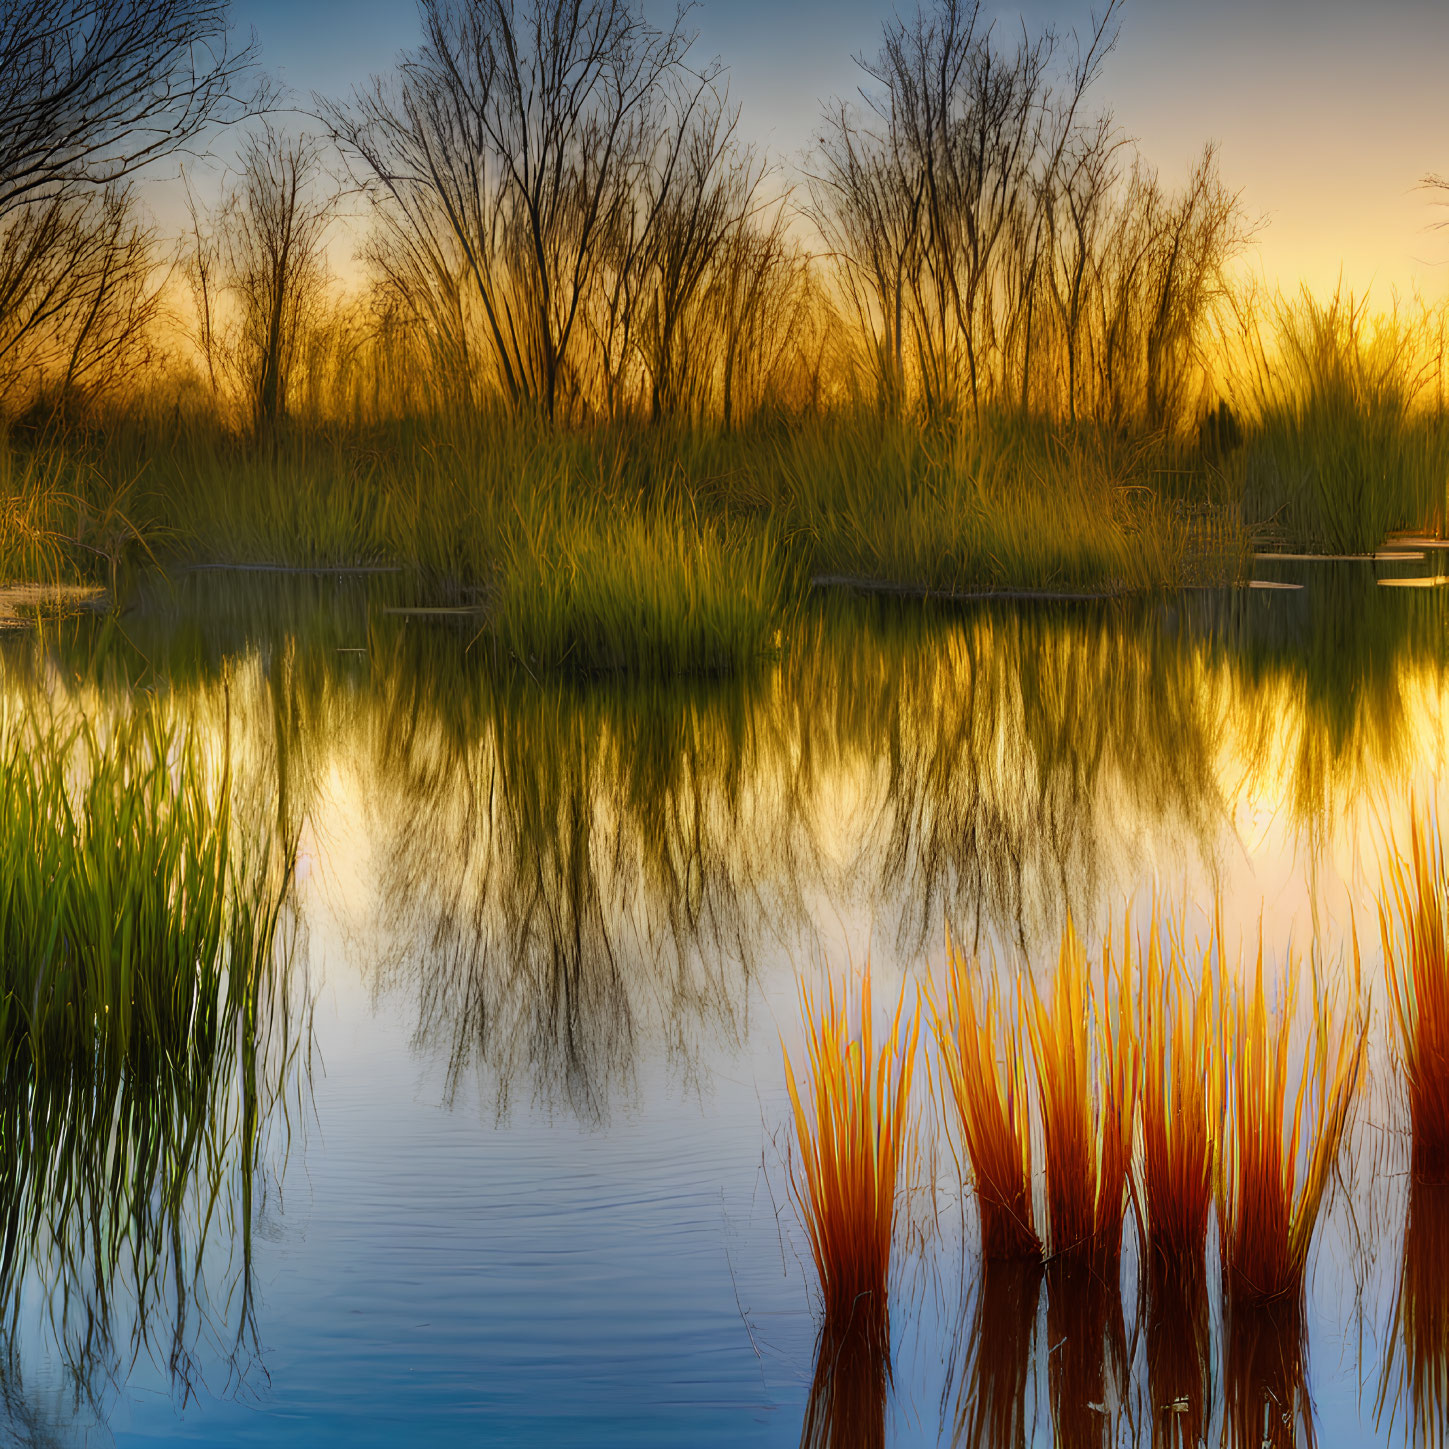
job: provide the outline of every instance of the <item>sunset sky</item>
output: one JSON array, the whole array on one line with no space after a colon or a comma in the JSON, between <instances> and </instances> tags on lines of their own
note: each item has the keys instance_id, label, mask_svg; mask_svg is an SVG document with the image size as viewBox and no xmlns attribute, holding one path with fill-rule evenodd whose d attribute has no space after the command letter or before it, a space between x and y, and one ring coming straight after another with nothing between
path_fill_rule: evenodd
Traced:
<instances>
[{"instance_id":1,"label":"sunset sky","mask_svg":"<svg viewBox=\"0 0 1449 1449\"><path fill-rule=\"evenodd\" d=\"M1438 297L1449 291L1449 233L1429 229L1438 212L1417 182L1427 171L1449 172L1449 4L1401 0L1369 5L1338 0L1130 0L1122 15L1121 38L1095 93L1169 180L1180 179L1206 139L1219 141L1224 179L1241 188L1247 209L1269 221L1256 247L1256 260L1269 279L1329 289L1340 271L1355 290L1373 283L1375 300L1387 302L1391 287ZM860 76L852 56L876 48L885 6L866 0L704 0L692 16L700 59L716 55L730 68L732 96L743 106L742 129L794 172L810 148L822 97L852 92ZM256 28L265 63L299 93L341 93L373 71L389 69L398 51L419 38L416 12L408 0L238 0L233 10L240 29ZM1080 25L1086 7L1037 2L1025 8L1028 24ZM1013 27L1023 7L1002 5L1000 24Z\"/></svg>"}]
</instances>

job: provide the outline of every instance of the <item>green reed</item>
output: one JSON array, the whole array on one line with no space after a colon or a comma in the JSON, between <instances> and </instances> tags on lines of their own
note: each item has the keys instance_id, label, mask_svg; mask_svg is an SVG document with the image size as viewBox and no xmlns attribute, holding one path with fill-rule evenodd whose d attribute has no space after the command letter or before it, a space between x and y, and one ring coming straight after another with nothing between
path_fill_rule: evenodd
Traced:
<instances>
[{"instance_id":1,"label":"green reed","mask_svg":"<svg viewBox=\"0 0 1449 1449\"><path fill-rule=\"evenodd\" d=\"M80 1382L124 1350L168 1349L173 1374L189 1373L189 1356L157 1341L150 1319L164 1316L174 1341L200 1326L185 1301L206 1298L197 1284L206 1241L224 1238L223 1255L243 1279L241 1296L216 1299L241 1314L239 1347L249 1324L250 1203L262 1131L290 1045L272 1039L280 976L273 968L286 890L285 858L244 846L233 815L229 743L215 762L196 731L179 729L144 699L129 712L67 722L36 699L27 712L0 720L0 1213L0 1312L17 1326L26 1281L41 1285L61 1351Z\"/></svg>"},{"instance_id":2,"label":"green reed","mask_svg":"<svg viewBox=\"0 0 1449 1449\"><path fill-rule=\"evenodd\" d=\"M1243 537L1232 513L1206 497L1196 514L1166 488L1185 461L1162 439L1121 440L1101 431L1004 416L984 419L976 428L928 430L913 425L860 419L801 428L780 449L776 506L809 544L813 571L953 592L1015 591L1133 593L1197 582L1229 582L1240 576L1243 560Z\"/></svg>"},{"instance_id":3,"label":"green reed","mask_svg":"<svg viewBox=\"0 0 1449 1449\"><path fill-rule=\"evenodd\" d=\"M1441 407L1430 404L1432 385L1442 366L1429 315L1369 315L1364 300L1339 291L1322 301L1304 291L1296 300L1277 299L1274 305L1244 318L1242 355L1249 360L1234 391L1247 424L1244 450L1233 466L1241 469L1245 504L1255 525L1292 546L1338 553L1374 551L1392 530L1442 527L1449 474L1449 432Z\"/></svg>"}]
</instances>

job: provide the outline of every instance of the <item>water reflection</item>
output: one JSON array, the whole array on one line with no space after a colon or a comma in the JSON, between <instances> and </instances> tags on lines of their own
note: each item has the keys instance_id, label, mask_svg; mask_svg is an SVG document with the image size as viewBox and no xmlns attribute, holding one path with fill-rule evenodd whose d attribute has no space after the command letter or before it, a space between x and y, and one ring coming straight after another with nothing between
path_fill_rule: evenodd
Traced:
<instances>
[{"instance_id":1,"label":"water reflection","mask_svg":"<svg viewBox=\"0 0 1449 1449\"><path fill-rule=\"evenodd\" d=\"M1412 1175L1409 1180L1403 1242L1403 1255L1390 1346L1379 1403L1381 1413L1387 1403L1391 1423L1402 1415L1409 1440L1416 1445L1441 1446L1449 1441L1449 1185Z\"/></svg>"},{"instance_id":2,"label":"water reflection","mask_svg":"<svg viewBox=\"0 0 1449 1449\"><path fill-rule=\"evenodd\" d=\"M1244 821L1273 811L1310 844L1302 866L1313 881L1328 824L1371 797L1380 779L1437 748L1446 624L1444 592L1378 589L1369 569L1320 569L1301 594L1197 594L1178 601L1072 609L935 612L841 600L798 622L783 656L739 680L640 686L539 681L474 654L465 633L401 624L363 582L193 579L118 627L69 622L38 649L8 653L7 673L42 681L51 660L103 654L117 695L143 681L186 699L229 678L274 771L277 828L290 831L359 806L374 917L358 936L380 992L414 995L418 1049L448 1061L450 1090L480 1070L503 1109L519 1090L594 1122L631 1086L640 1051L663 1052L691 1080L700 1040L743 1037L750 977L761 952L807 950L820 902L858 901L907 958L929 950L947 919L968 951L1007 941L1027 950L1134 890L1145 872L1198 874L1216 886Z\"/></svg>"},{"instance_id":3,"label":"water reflection","mask_svg":"<svg viewBox=\"0 0 1449 1449\"><path fill-rule=\"evenodd\" d=\"M1039 1309L1043 1272L1039 1262L986 1259L982 1261L972 1309L965 1331L966 1365L953 1408L951 1443L959 1449L1025 1449L1035 1432L1035 1400L1030 1391L1036 1351Z\"/></svg>"},{"instance_id":4,"label":"water reflection","mask_svg":"<svg viewBox=\"0 0 1449 1449\"><path fill-rule=\"evenodd\" d=\"M1209 1297L1206 1273L1201 1264L1185 1269L1148 1254L1145 1300L1145 1333L1148 1401L1153 1449L1180 1449L1205 1442L1213 1410L1212 1348Z\"/></svg>"},{"instance_id":5,"label":"water reflection","mask_svg":"<svg viewBox=\"0 0 1449 1449\"><path fill-rule=\"evenodd\" d=\"M503 1111L519 1079L585 1121L601 1121L614 1097L628 1091L640 1043L663 1047L687 1079L701 1035L739 1037L757 938L800 909L793 888L801 846L779 804L775 749L760 746L758 704L748 682L634 691L533 684L452 670L446 708L436 703L438 664L410 640L397 640L358 727L368 762L368 830L373 842L382 939L394 944L382 974L385 984L416 983L419 1045L448 1059L450 1089L475 1065L485 1068Z\"/></svg>"},{"instance_id":6,"label":"water reflection","mask_svg":"<svg viewBox=\"0 0 1449 1449\"><path fill-rule=\"evenodd\" d=\"M284 1089L300 1059L284 908L293 855L245 818L244 791L233 791L228 735L192 725L176 732L147 702L94 726L95 697L59 691L16 725L6 718L2 797L7 832L26 831L25 853L0 856L0 931L6 963L0 1019L0 1428L24 1443L68 1440L77 1423L104 1419L108 1397L146 1361L182 1407L199 1391L230 1393L255 1374L260 1353L252 1278L253 1223L271 1183L271 1151L285 1149Z\"/></svg>"},{"instance_id":7,"label":"water reflection","mask_svg":"<svg viewBox=\"0 0 1449 1449\"><path fill-rule=\"evenodd\" d=\"M1290 1294L1281 1299L1229 1304L1224 1329L1225 1444L1239 1449L1286 1449L1290 1446L1311 1446L1316 1442L1313 1407L1307 1386L1305 1329L1302 1302Z\"/></svg>"},{"instance_id":8,"label":"water reflection","mask_svg":"<svg viewBox=\"0 0 1449 1449\"><path fill-rule=\"evenodd\" d=\"M818 1340L815 1370L808 1397L801 1438L802 1449L883 1449L887 1441L886 1412L890 1382L889 1343L864 1320L854 1319L842 1326L827 1321Z\"/></svg>"},{"instance_id":9,"label":"water reflection","mask_svg":"<svg viewBox=\"0 0 1449 1449\"><path fill-rule=\"evenodd\" d=\"M1445 593L1380 590L1362 572L1322 578L1300 594L1210 596L1069 610L919 611L840 601L797 621L783 654L738 680L639 686L538 680L470 653L467 636L401 624L358 584L216 589L106 625L82 620L3 648L3 688L24 702L81 667L95 674L94 709L117 709L139 686L166 694L179 713L214 719L227 694L247 767L250 829L308 841L346 931L346 956L379 1012L404 1015L415 1054L442 1065L449 1097L476 1074L500 1113L525 1102L597 1127L640 1089L641 1065L666 1062L673 1082L695 1090L763 1035L774 1061L774 1021L760 1018L762 977L799 962L818 932L871 930L910 962L940 942L945 919L968 951L1008 944L1036 953L1071 914L1091 922L1154 874L1216 885L1261 830L1300 886L1383 800L1383 781L1434 768L1442 747ZM266 1179L256 1165L268 1097L261 1069L236 1058L191 1081L50 1082L27 1097L0 1083L0 1199L8 1209L0 1283L9 1311L52 1306L78 1382L113 1382L143 1352L175 1365L179 1397L217 1357L245 1375L255 1347L249 1240ZM1300 1310L1237 1311L1215 1347L1205 1280L1152 1279L1145 1285L1142 1358L1132 1357L1116 1282L1061 1257L1047 1267L983 1264L945 1417L955 1444L1022 1446L1051 1431L1062 1443L1203 1443L1219 1421L1232 1443L1301 1442L1312 1437ZM1444 1440L1443 1214L1419 1186L1412 1195L1399 1311L1402 1392L1419 1439ZM891 1382L884 1357L845 1332L820 1340L803 1432L807 1444L882 1443ZM15 1328L0 1384L18 1426L43 1385ZM62 1161L26 1146L36 1124L69 1146ZM1128 1391L1128 1361L1146 1366L1141 1403Z\"/></svg>"}]
</instances>

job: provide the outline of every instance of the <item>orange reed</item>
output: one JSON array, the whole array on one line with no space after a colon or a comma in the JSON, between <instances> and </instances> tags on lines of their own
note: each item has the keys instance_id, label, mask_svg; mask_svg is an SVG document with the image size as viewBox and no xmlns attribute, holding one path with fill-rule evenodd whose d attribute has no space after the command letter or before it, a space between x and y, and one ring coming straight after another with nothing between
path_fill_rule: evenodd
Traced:
<instances>
[{"instance_id":1,"label":"orange reed","mask_svg":"<svg viewBox=\"0 0 1449 1449\"><path fill-rule=\"evenodd\" d=\"M787 1050L785 1064L797 1136L798 1158L791 1172L792 1189L804 1219L821 1286L827 1331L839 1333L858 1320L881 1345L888 1344L887 1291L899 1178L912 1153L909 1102L919 1026L919 996L908 1017L904 985L880 1051L875 1050L869 965L861 978L858 1008L852 1025L847 990L828 980L823 997L802 983L801 997L808 1052L808 1100L802 1097Z\"/></svg>"},{"instance_id":2,"label":"orange reed","mask_svg":"<svg viewBox=\"0 0 1449 1449\"><path fill-rule=\"evenodd\" d=\"M1231 1010L1225 1013L1220 1062L1227 1111L1219 1174L1220 1239L1225 1289L1230 1301L1245 1303L1300 1295L1312 1236L1362 1072L1365 1039L1362 1025L1333 1028L1331 1008L1315 976L1311 1029L1295 1074L1292 1024L1296 973L1291 961L1277 1012L1269 1012L1264 991L1261 936L1253 985L1233 984Z\"/></svg>"},{"instance_id":3,"label":"orange reed","mask_svg":"<svg viewBox=\"0 0 1449 1449\"><path fill-rule=\"evenodd\" d=\"M1064 932L1049 1001L1044 1001L1033 981L1029 1020L1042 1125L1049 1255L1086 1255L1102 1273L1115 1272L1120 1252L1133 1141L1138 1063L1131 1008L1132 958L1125 932L1120 963L1110 937L1104 945L1101 996L1092 993L1085 951L1070 921Z\"/></svg>"},{"instance_id":4,"label":"orange reed","mask_svg":"<svg viewBox=\"0 0 1449 1449\"><path fill-rule=\"evenodd\" d=\"M944 1085L948 1087L972 1174L979 1212L982 1256L987 1260L1040 1259L1042 1247L1033 1223L1031 1134L1024 1039L1018 1013L1004 1014L996 980L982 989L979 965L958 953L948 940L947 1007L943 1018L932 996L930 1009Z\"/></svg>"},{"instance_id":5,"label":"orange reed","mask_svg":"<svg viewBox=\"0 0 1449 1449\"><path fill-rule=\"evenodd\" d=\"M1423 825L1416 810L1411 819L1409 858L1393 853L1386 870L1387 888L1379 905L1386 974L1408 1088L1412 1140L1411 1169L1413 1175L1439 1182L1449 1181L1449 880L1446 876L1443 843L1436 826Z\"/></svg>"},{"instance_id":6,"label":"orange reed","mask_svg":"<svg viewBox=\"0 0 1449 1449\"><path fill-rule=\"evenodd\" d=\"M1193 1281L1202 1274L1213 1191L1213 1143L1221 1128L1222 1104L1213 1065L1213 982L1221 976L1220 927L1190 973L1185 943L1174 935L1164 962L1157 909L1154 904L1150 941L1143 959L1138 999L1138 1026L1141 1055L1141 1201L1144 1211L1149 1285L1166 1274Z\"/></svg>"}]
</instances>

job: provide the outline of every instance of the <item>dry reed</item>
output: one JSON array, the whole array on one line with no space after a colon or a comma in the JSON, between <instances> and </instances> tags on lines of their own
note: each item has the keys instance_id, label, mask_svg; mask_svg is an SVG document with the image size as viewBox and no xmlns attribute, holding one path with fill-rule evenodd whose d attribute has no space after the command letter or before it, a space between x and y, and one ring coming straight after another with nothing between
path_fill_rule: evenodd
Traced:
<instances>
[{"instance_id":1,"label":"dry reed","mask_svg":"<svg viewBox=\"0 0 1449 1449\"><path fill-rule=\"evenodd\" d=\"M983 989L971 963L948 942L947 1008L944 1019L931 998L931 1018L942 1070L943 1085L948 1086L972 1172L979 1212L982 1256L987 1260L1039 1260L1042 1246L1033 1222L1031 1131L1024 1040L1017 1014L1004 1014L996 980Z\"/></svg>"},{"instance_id":2,"label":"dry reed","mask_svg":"<svg viewBox=\"0 0 1449 1449\"><path fill-rule=\"evenodd\" d=\"M1138 1062L1130 1005L1132 958L1125 934L1120 965L1111 938L1104 942L1101 999L1094 1000L1085 951L1070 921L1063 935L1049 1001L1044 1001L1033 982L1029 1020L1042 1123L1049 1255L1085 1257L1098 1272L1115 1277L1122 1239L1134 1129Z\"/></svg>"},{"instance_id":3,"label":"dry reed","mask_svg":"<svg viewBox=\"0 0 1449 1449\"><path fill-rule=\"evenodd\" d=\"M1298 1300L1315 1225L1362 1071L1365 1038L1362 1025L1333 1027L1331 1008L1315 976L1312 1006L1312 1030L1304 1048L1296 1090L1292 1089L1294 967L1290 960L1283 998L1271 1013L1264 992L1261 938L1252 987L1233 986L1231 1010L1225 1012L1220 1068L1227 1110L1219 1173L1220 1238L1225 1291L1230 1307L1278 1299Z\"/></svg>"},{"instance_id":4,"label":"dry reed","mask_svg":"<svg viewBox=\"0 0 1449 1449\"><path fill-rule=\"evenodd\" d=\"M1387 889L1379 907L1386 974L1408 1090L1412 1143L1411 1174L1437 1182L1445 1182L1449 1159L1449 881L1446 877L1443 844L1437 825L1424 825L1416 811L1411 820L1409 857L1393 852L1385 870Z\"/></svg>"},{"instance_id":5,"label":"dry reed","mask_svg":"<svg viewBox=\"0 0 1449 1449\"><path fill-rule=\"evenodd\" d=\"M799 1150L798 1167L792 1167L791 1185L805 1223L820 1283L827 1335L860 1323L883 1352L889 1344L887 1292L899 1179L912 1158L914 1143L909 1121L909 1102L920 1017L919 997L907 1017L904 985L887 1036L876 1052L869 966L861 976L857 1020L852 1024L847 990L828 980L823 997L802 984L801 996L808 1051L809 1100L802 1098L787 1050L785 1063Z\"/></svg>"}]
</instances>

